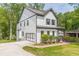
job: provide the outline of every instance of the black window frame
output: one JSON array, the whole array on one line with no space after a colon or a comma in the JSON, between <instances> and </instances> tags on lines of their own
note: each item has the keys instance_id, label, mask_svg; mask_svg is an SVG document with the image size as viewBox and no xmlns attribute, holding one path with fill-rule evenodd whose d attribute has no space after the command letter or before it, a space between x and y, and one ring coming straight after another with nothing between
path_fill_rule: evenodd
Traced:
<instances>
[{"instance_id":1,"label":"black window frame","mask_svg":"<svg viewBox=\"0 0 79 59\"><path fill-rule=\"evenodd\" d=\"M20 23L20 26L22 26L22 23Z\"/></svg>"},{"instance_id":2,"label":"black window frame","mask_svg":"<svg viewBox=\"0 0 79 59\"><path fill-rule=\"evenodd\" d=\"M47 18L46 21L46 25L50 25L50 19Z\"/></svg>"},{"instance_id":3,"label":"black window frame","mask_svg":"<svg viewBox=\"0 0 79 59\"><path fill-rule=\"evenodd\" d=\"M55 31L52 31L52 35L54 36L55 35Z\"/></svg>"},{"instance_id":4,"label":"black window frame","mask_svg":"<svg viewBox=\"0 0 79 59\"><path fill-rule=\"evenodd\" d=\"M50 35L50 31L47 31L47 35Z\"/></svg>"},{"instance_id":5,"label":"black window frame","mask_svg":"<svg viewBox=\"0 0 79 59\"><path fill-rule=\"evenodd\" d=\"M41 31L41 35L44 34L44 31Z\"/></svg>"},{"instance_id":6,"label":"black window frame","mask_svg":"<svg viewBox=\"0 0 79 59\"><path fill-rule=\"evenodd\" d=\"M27 26L29 26L29 20L27 20Z\"/></svg>"},{"instance_id":7,"label":"black window frame","mask_svg":"<svg viewBox=\"0 0 79 59\"><path fill-rule=\"evenodd\" d=\"M24 27L25 25L25 20L24 22Z\"/></svg>"},{"instance_id":8,"label":"black window frame","mask_svg":"<svg viewBox=\"0 0 79 59\"><path fill-rule=\"evenodd\" d=\"M22 36L24 36L24 31L22 31Z\"/></svg>"},{"instance_id":9,"label":"black window frame","mask_svg":"<svg viewBox=\"0 0 79 59\"><path fill-rule=\"evenodd\" d=\"M55 26L55 20L51 20L53 26L54 24Z\"/></svg>"}]
</instances>

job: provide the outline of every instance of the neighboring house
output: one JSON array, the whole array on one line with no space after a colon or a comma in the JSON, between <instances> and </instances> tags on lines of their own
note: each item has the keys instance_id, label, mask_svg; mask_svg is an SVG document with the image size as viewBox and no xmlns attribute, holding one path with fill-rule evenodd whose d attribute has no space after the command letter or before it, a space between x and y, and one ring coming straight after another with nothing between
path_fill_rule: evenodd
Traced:
<instances>
[{"instance_id":1,"label":"neighboring house","mask_svg":"<svg viewBox=\"0 0 79 59\"><path fill-rule=\"evenodd\" d=\"M77 30L66 31L65 34L67 36L69 36L79 38L79 29L75 29Z\"/></svg>"},{"instance_id":2,"label":"neighboring house","mask_svg":"<svg viewBox=\"0 0 79 59\"><path fill-rule=\"evenodd\" d=\"M23 12L19 21L17 25L17 34L16 32L17 36L17 40L25 40L32 41L38 43L42 42L41 41L41 36L42 34L46 34L54 36L63 36L64 35L63 28L59 27L58 28L57 22L58 24L57 19L57 18L53 10L51 9L50 9L46 11L42 10L38 10L30 8L25 8L23 11Z\"/></svg>"}]
</instances>

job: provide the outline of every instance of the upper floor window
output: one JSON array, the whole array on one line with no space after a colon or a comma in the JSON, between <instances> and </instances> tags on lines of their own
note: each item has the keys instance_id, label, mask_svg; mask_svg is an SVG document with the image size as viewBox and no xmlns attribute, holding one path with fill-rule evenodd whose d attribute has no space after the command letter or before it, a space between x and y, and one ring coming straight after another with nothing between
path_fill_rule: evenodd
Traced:
<instances>
[{"instance_id":1,"label":"upper floor window","mask_svg":"<svg viewBox=\"0 0 79 59\"><path fill-rule=\"evenodd\" d=\"M22 30L22 36L24 36L24 32Z\"/></svg>"},{"instance_id":2,"label":"upper floor window","mask_svg":"<svg viewBox=\"0 0 79 59\"><path fill-rule=\"evenodd\" d=\"M25 25L25 20L24 22L24 27Z\"/></svg>"},{"instance_id":3,"label":"upper floor window","mask_svg":"<svg viewBox=\"0 0 79 59\"><path fill-rule=\"evenodd\" d=\"M46 24L49 25L50 25L50 19L46 19Z\"/></svg>"},{"instance_id":4,"label":"upper floor window","mask_svg":"<svg viewBox=\"0 0 79 59\"><path fill-rule=\"evenodd\" d=\"M55 20L52 20L52 25L55 25Z\"/></svg>"},{"instance_id":5,"label":"upper floor window","mask_svg":"<svg viewBox=\"0 0 79 59\"><path fill-rule=\"evenodd\" d=\"M21 26L22 26L21 22L20 25Z\"/></svg>"},{"instance_id":6,"label":"upper floor window","mask_svg":"<svg viewBox=\"0 0 79 59\"><path fill-rule=\"evenodd\" d=\"M27 27L29 24L29 20L27 20Z\"/></svg>"}]
</instances>

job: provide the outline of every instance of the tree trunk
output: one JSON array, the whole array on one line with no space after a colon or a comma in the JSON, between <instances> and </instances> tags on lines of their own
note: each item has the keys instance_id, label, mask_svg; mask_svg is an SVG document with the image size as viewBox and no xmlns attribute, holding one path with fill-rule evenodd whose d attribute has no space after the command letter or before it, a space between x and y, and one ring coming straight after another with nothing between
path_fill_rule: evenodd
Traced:
<instances>
[{"instance_id":1,"label":"tree trunk","mask_svg":"<svg viewBox=\"0 0 79 59\"><path fill-rule=\"evenodd\" d=\"M12 37L12 21L10 19L10 36L9 38L11 41Z\"/></svg>"}]
</instances>

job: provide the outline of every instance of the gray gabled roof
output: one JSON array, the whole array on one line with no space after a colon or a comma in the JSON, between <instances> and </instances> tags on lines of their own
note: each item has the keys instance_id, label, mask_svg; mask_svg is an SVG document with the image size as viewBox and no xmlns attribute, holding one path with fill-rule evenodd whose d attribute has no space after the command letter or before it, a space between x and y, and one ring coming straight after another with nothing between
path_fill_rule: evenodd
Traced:
<instances>
[{"instance_id":1,"label":"gray gabled roof","mask_svg":"<svg viewBox=\"0 0 79 59\"><path fill-rule=\"evenodd\" d=\"M50 11L52 11L52 12L56 18L56 15L53 9L51 7L50 9L45 11L46 10L39 10L31 8L26 8L29 10L35 13L35 14L44 16L45 15Z\"/></svg>"},{"instance_id":2,"label":"gray gabled roof","mask_svg":"<svg viewBox=\"0 0 79 59\"><path fill-rule=\"evenodd\" d=\"M45 11L46 10L39 10L31 8L26 8L29 10L33 12L38 15L44 16L45 15L50 11L51 11L57 20L57 24L58 22L58 18L55 13L53 9L51 8Z\"/></svg>"},{"instance_id":3,"label":"gray gabled roof","mask_svg":"<svg viewBox=\"0 0 79 59\"><path fill-rule=\"evenodd\" d=\"M47 12L43 10L39 10L31 8L26 8L29 10L35 13L36 14L41 15L43 15Z\"/></svg>"},{"instance_id":4,"label":"gray gabled roof","mask_svg":"<svg viewBox=\"0 0 79 59\"><path fill-rule=\"evenodd\" d=\"M49 10L45 11L46 10L39 10L32 8L26 8L27 9L38 15L44 16L45 15L50 11L52 11L52 12L56 18L57 19L58 19L55 13L51 7ZM19 19L20 19L25 8L26 7L23 7L21 14Z\"/></svg>"}]
</instances>

